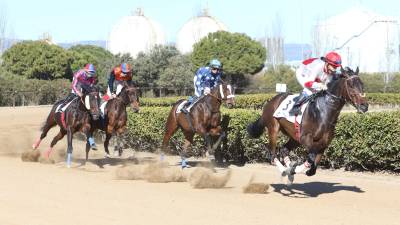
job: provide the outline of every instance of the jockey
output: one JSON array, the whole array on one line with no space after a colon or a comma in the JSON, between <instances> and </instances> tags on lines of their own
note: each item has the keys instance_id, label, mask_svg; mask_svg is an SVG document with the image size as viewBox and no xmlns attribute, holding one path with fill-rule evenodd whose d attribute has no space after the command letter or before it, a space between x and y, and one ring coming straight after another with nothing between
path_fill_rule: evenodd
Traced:
<instances>
[{"instance_id":1,"label":"jockey","mask_svg":"<svg viewBox=\"0 0 400 225\"><path fill-rule=\"evenodd\" d=\"M82 90L88 87L89 87L93 86L96 82L96 69L94 65L92 64L86 64L84 68L78 71L74 74L72 83L71 87L72 87L71 93L67 96L60 107L62 112L66 111L64 106L68 103L79 97L83 96ZM88 141L92 149L95 150L97 149L93 137L88 137Z\"/></svg>"},{"instance_id":2,"label":"jockey","mask_svg":"<svg viewBox=\"0 0 400 225\"><path fill-rule=\"evenodd\" d=\"M196 73L194 77L195 96L191 97L189 97L189 99L186 105L182 108L182 112L187 113L188 113L187 108L188 107L197 100L200 96L209 94L212 88L220 84L221 82L222 70L222 66L221 62L217 59L212 59L209 64L209 66L199 68Z\"/></svg>"},{"instance_id":3,"label":"jockey","mask_svg":"<svg viewBox=\"0 0 400 225\"><path fill-rule=\"evenodd\" d=\"M129 85L132 84L132 70L130 65L126 63L123 63L113 68L109 76L108 82L108 86L107 91L108 99L115 98L120 92L123 86L124 81L125 82ZM114 82L115 84L115 91L114 88Z\"/></svg>"},{"instance_id":4,"label":"jockey","mask_svg":"<svg viewBox=\"0 0 400 225\"><path fill-rule=\"evenodd\" d=\"M82 97L83 96L82 91L82 89L88 87L93 86L96 82L96 69L93 64L86 64L84 68L76 72L73 77L72 86L71 84L72 89L70 94L66 97L63 103L63 105L64 105L78 97Z\"/></svg>"},{"instance_id":5,"label":"jockey","mask_svg":"<svg viewBox=\"0 0 400 225\"><path fill-rule=\"evenodd\" d=\"M305 87L297 99L293 107L289 112L290 115L301 115L301 111L300 107L303 103L307 101L309 96L319 91L327 89L327 84L332 80L332 75L341 65L341 57L338 53L334 52L328 52L325 57L317 58L311 58L304 61L296 71L296 77L301 86Z\"/></svg>"}]
</instances>

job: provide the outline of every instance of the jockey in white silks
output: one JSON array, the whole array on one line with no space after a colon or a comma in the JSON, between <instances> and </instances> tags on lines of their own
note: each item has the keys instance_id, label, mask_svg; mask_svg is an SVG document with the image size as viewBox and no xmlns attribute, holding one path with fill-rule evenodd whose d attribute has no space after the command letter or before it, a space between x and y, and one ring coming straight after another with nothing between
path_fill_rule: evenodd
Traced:
<instances>
[{"instance_id":1,"label":"jockey in white silks","mask_svg":"<svg viewBox=\"0 0 400 225\"><path fill-rule=\"evenodd\" d=\"M317 58L311 58L304 61L296 71L296 76L297 80L303 88L304 88L293 107L288 114L293 115L301 115L301 111L300 106L307 100L310 95L319 91L327 89L327 84L331 81L332 77L331 75L341 66L341 58L339 54L335 52L329 52L325 57Z\"/></svg>"}]
</instances>

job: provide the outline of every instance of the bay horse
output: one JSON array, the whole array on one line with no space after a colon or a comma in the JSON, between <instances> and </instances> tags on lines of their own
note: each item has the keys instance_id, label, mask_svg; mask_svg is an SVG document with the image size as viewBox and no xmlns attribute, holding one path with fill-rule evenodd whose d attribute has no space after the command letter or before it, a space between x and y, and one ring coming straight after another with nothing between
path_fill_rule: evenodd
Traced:
<instances>
[{"instance_id":1,"label":"bay horse","mask_svg":"<svg viewBox=\"0 0 400 225\"><path fill-rule=\"evenodd\" d=\"M129 104L133 112L138 113L139 111L139 99L138 95L137 90L133 85L129 85L125 83L121 91L116 98L113 98L107 101L104 109L104 113L102 117L98 120L91 120L91 124L90 135L97 129L104 131L106 134L106 138L104 142L104 149L106 153L106 157L110 156L108 148L110 140L113 134L117 134L117 150L120 157L122 153L122 148L120 145L121 142L120 137L126 130L127 118L127 113L126 108ZM90 150L90 145L87 141L86 148L86 162L88 159L88 154Z\"/></svg>"},{"instance_id":2,"label":"bay horse","mask_svg":"<svg viewBox=\"0 0 400 225\"><path fill-rule=\"evenodd\" d=\"M276 118L272 116L280 104L289 94L279 94L264 104L261 117L254 122L248 125L247 130L250 137L257 138L266 130L268 134L269 142L269 149L271 152L271 163L276 165L280 171L282 176L288 175L289 183L293 182L294 174L299 173L304 173L309 176L314 175L323 153L333 139L335 127L340 113L345 103L349 103L355 107L359 113L364 113L368 111L368 104L363 91L363 84L358 74L359 72L358 66L355 72L349 68L345 69L341 68L341 74L332 75L333 77L332 81L328 83L328 89L314 94L314 98L305 109L300 127L300 131L295 128L294 124L283 118ZM303 163L292 163L288 157L289 151L301 145L304 146L308 152L307 160ZM281 150L281 158L284 158L286 169L278 159L276 151L278 132L280 131L290 138Z\"/></svg>"},{"instance_id":3,"label":"bay horse","mask_svg":"<svg viewBox=\"0 0 400 225\"><path fill-rule=\"evenodd\" d=\"M230 109L235 103L231 85L226 84L220 84L212 88L210 94L201 96L199 100L192 105L190 112L186 114L182 112L178 113L176 112L178 107L185 99L178 100L173 106L170 112L165 125L165 131L162 144L162 150L166 150L170 139L179 127L183 131L185 142L183 146L183 151L179 152L182 159L182 167L186 167L187 148L192 145L194 136L196 133L204 138L207 148L208 153L211 157L214 155L214 151L219 145L225 134L221 127L221 116L220 107L223 101ZM212 138L218 138L214 144Z\"/></svg>"},{"instance_id":4,"label":"bay horse","mask_svg":"<svg viewBox=\"0 0 400 225\"><path fill-rule=\"evenodd\" d=\"M46 136L49 130L54 126L58 125L60 129L58 134L53 139L48 150L45 153L46 157L48 158L55 144L67 134L67 140L68 144L67 151L67 167L71 167L72 153L73 149L72 142L73 134L80 131L88 135L91 128L90 120L98 120L100 115L99 105L100 101L99 92L96 87L84 87L82 92L83 96L79 98L75 98L65 110L64 112L56 111L59 106L64 100L57 101L53 106L45 122L41 129L42 132L39 139L32 146L34 150L38 148L41 142Z\"/></svg>"}]
</instances>

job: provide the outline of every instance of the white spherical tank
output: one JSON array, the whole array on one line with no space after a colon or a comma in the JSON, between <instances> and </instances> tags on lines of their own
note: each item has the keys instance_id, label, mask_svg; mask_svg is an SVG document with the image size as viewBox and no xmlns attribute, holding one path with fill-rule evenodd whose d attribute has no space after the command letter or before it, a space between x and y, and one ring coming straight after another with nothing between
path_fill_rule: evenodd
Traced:
<instances>
[{"instance_id":1,"label":"white spherical tank","mask_svg":"<svg viewBox=\"0 0 400 225\"><path fill-rule=\"evenodd\" d=\"M226 26L214 18L210 16L206 10L199 16L195 17L191 19L186 23L184 25L179 31L177 35L176 44L177 49L183 54L191 52L193 49L193 45L198 42L205 37L210 33L220 31L227 31Z\"/></svg>"},{"instance_id":2,"label":"white spherical tank","mask_svg":"<svg viewBox=\"0 0 400 225\"><path fill-rule=\"evenodd\" d=\"M314 50L317 57L335 49L342 57L343 66L360 67L361 72L391 72L399 70L399 25L396 18L379 15L373 12L360 7L355 7L341 14L327 19L319 23L314 30Z\"/></svg>"},{"instance_id":3,"label":"white spherical tank","mask_svg":"<svg viewBox=\"0 0 400 225\"><path fill-rule=\"evenodd\" d=\"M165 35L160 26L160 25L155 22L144 15L141 9L138 9L133 15L124 17L119 20L113 27L109 36L107 46L108 50L114 54L122 54L129 53L132 57L136 57L139 52L147 52L156 45L165 45Z\"/></svg>"}]
</instances>

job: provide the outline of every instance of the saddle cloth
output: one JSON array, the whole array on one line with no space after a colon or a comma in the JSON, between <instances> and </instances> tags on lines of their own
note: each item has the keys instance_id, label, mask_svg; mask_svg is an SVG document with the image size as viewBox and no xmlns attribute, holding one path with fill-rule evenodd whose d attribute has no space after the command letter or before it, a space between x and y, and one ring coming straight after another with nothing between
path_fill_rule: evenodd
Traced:
<instances>
[{"instance_id":1,"label":"saddle cloth","mask_svg":"<svg viewBox=\"0 0 400 225\"><path fill-rule=\"evenodd\" d=\"M102 103L100 107L101 116L104 118L105 112L105 108L107 104L108 101L106 101Z\"/></svg>"},{"instance_id":2,"label":"saddle cloth","mask_svg":"<svg viewBox=\"0 0 400 225\"><path fill-rule=\"evenodd\" d=\"M75 99L74 99L68 103L63 107L61 109L61 105L63 104L59 104L56 109L55 112L65 112L65 111L68 107Z\"/></svg>"},{"instance_id":3,"label":"saddle cloth","mask_svg":"<svg viewBox=\"0 0 400 225\"><path fill-rule=\"evenodd\" d=\"M302 114L297 116L297 117L289 115L289 112L292 108L294 104L295 103L293 99L299 95L290 95L284 99L279 106L275 112L274 111L273 117L278 118L284 118L288 120L290 122L295 123L295 118L297 122L297 123L301 124L303 114L308 104L308 101L301 106L301 110Z\"/></svg>"},{"instance_id":4,"label":"saddle cloth","mask_svg":"<svg viewBox=\"0 0 400 225\"><path fill-rule=\"evenodd\" d=\"M185 100L181 102L176 109L176 113L181 113L181 111L184 106L184 105L189 101ZM190 112L190 108L191 108L193 104L191 106L187 108L187 111Z\"/></svg>"}]
</instances>

